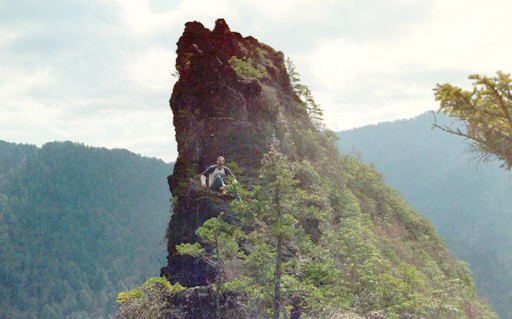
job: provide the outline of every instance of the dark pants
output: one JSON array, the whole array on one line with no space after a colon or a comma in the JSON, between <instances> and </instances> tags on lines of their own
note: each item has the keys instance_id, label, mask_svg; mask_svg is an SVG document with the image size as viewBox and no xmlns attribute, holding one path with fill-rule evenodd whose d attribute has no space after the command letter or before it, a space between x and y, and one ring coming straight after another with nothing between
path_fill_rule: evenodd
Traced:
<instances>
[{"instance_id":1,"label":"dark pants","mask_svg":"<svg viewBox=\"0 0 512 319\"><path fill-rule=\"evenodd\" d=\"M211 185L209 186L211 190L215 191L220 192L220 189L223 185L223 180L221 176L222 175L216 175Z\"/></svg>"}]
</instances>

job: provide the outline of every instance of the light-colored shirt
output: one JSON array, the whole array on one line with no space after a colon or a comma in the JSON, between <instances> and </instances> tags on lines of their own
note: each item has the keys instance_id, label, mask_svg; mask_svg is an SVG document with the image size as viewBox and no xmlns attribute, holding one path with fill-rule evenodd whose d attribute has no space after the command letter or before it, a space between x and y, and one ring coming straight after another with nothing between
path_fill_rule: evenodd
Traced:
<instances>
[{"instance_id":1,"label":"light-colored shirt","mask_svg":"<svg viewBox=\"0 0 512 319\"><path fill-rule=\"evenodd\" d=\"M206 178L208 178L208 186L210 186L217 175L220 175L223 181L224 181L226 174L228 174L232 176L236 184L236 178L229 168L223 165L221 169L219 169L216 164L209 167L200 175L202 185L203 184L206 184Z\"/></svg>"}]
</instances>

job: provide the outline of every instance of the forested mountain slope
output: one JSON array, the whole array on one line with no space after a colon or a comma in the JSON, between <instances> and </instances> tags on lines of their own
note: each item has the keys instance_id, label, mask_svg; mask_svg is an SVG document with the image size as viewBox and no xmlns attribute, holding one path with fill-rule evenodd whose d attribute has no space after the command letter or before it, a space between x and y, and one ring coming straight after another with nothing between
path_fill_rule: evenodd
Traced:
<instances>
[{"instance_id":1,"label":"forested mountain slope","mask_svg":"<svg viewBox=\"0 0 512 319\"><path fill-rule=\"evenodd\" d=\"M512 244L512 186L511 173L499 168L499 163L478 163L473 161L462 138L432 128L435 116L431 113L427 113L413 119L379 124L337 133L339 137L338 146L342 151L357 154L367 163L373 163L376 170L382 173L387 184L398 190L411 206L432 222L457 257L468 262L480 296L489 298L494 310L503 318L512 318ZM450 123L450 119L442 114L436 116L440 123Z\"/></svg>"},{"instance_id":2,"label":"forested mountain slope","mask_svg":"<svg viewBox=\"0 0 512 319\"><path fill-rule=\"evenodd\" d=\"M124 150L111 150L89 147L71 142L46 144L41 148L29 145L21 145L0 141L0 318L106 318L108 313L112 313L117 291L156 274L165 258L165 247L161 244L169 216L169 204L170 196L165 178L172 170L172 166L156 159L144 158Z\"/></svg>"},{"instance_id":3,"label":"forested mountain slope","mask_svg":"<svg viewBox=\"0 0 512 319\"><path fill-rule=\"evenodd\" d=\"M478 298L469 271L465 265L452 257L431 223L408 205L395 190L385 184L378 172L353 157L340 155L335 143L335 134L323 127L309 91L293 79L293 71L283 54L251 37L244 37L230 30L224 19L218 19L212 32L198 22L188 22L177 44L176 68L180 74L170 101L179 154L169 185L173 196L173 214L168 227L168 262L161 273L166 278L155 278L139 288L119 293L119 318L138 318L147 313L174 319L225 318L322 318L497 318L490 306ZM215 160L217 155L224 155L239 183L229 183L225 195L200 186L199 177L204 168Z\"/></svg>"}]
</instances>

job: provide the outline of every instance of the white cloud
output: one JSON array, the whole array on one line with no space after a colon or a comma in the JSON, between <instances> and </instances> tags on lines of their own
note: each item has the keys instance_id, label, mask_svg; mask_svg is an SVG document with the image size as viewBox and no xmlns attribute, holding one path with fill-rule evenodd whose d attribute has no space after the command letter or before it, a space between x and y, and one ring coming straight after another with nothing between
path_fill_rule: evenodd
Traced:
<instances>
[{"instance_id":1,"label":"white cloud","mask_svg":"<svg viewBox=\"0 0 512 319\"><path fill-rule=\"evenodd\" d=\"M169 24L166 20L166 14L155 14L151 12L148 1L146 0L102 0L108 2L115 3L118 8L122 22L122 26L125 32L129 32L134 34L134 36L138 36L161 30L161 28Z\"/></svg>"},{"instance_id":2,"label":"white cloud","mask_svg":"<svg viewBox=\"0 0 512 319\"><path fill-rule=\"evenodd\" d=\"M435 8L437 14L434 19L417 32L418 36L427 40L427 44L430 49L427 55L422 56L423 60L432 67L443 68L453 67L483 73L494 72L501 68L512 69L512 62L509 58L512 52L512 43L507 40L512 30L512 22L509 17L512 7L512 3L504 1L473 1L469 2L457 1L445 2L437 1Z\"/></svg>"},{"instance_id":3,"label":"white cloud","mask_svg":"<svg viewBox=\"0 0 512 319\"><path fill-rule=\"evenodd\" d=\"M160 94L163 92L170 94L169 90L173 85L176 79L172 75L175 71L174 65L176 57L175 53L171 49L153 46L127 55L123 64L130 67L124 68L122 77L125 77L133 87L137 87L142 92L149 94Z\"/></svg>"},{"instance_id":4,"label":"white cloud","mask_svg":"<svg viewBox=\"0 0 512 319\"><path fill-rule=\"evenodd\" d=\"M2 103L6 105L19 106L17 98L26 98L30 96L31 92L38 91L49 90L57 81L56 77L50 67L37 67L33 69L26 69L16 66L0 65L0 73L10 75L7 77L0 77L0 96L2 96Z\"/></svg>"},{"instance_id":5,"label":"white cloud","mask_svg":"<svg viewBox=\"0 0 512 319\"><path fill-rule=\"evenodd\" d=\"M500 0L478 1L446 0L384 1L326 0L262 0L258 2L246 0L189 0L175 1L151 0L55 0L50 7L46 3L21 0L6 3L4 8L9 14L0 23L0 138L10 141L41 144L48 141L67 139L92 145L124 148L172 161L176 156L172 115L168 102L174 82L175 45L188 21L198 21L211 30L217 18L225 18L231 29L245 36L252 36L291 57L302 75L302 82L311 88L318 103L324 108L328 124L334 128L346 128L412 116L437 107L432 94L434 84L447 82L469 86L467 76L472 73L491 75L498 70L512 73L512 45L507 39L512 32L511 3Z\"/></svg>"},{"instance_id":6,"label":"white cloud","mask_svg":"<svg viewBox=\"0 0 512 319\"><path fill-rule=\"evenodd\" d=\"M467 75L474 73L493 75L498 69L511 72L512 68L512 44L505 41L512 30L512 22L507 17L512 5L501 1L494 1L490 3L462 1L436 1L421 18L413 21L404 21L385 19L386 30L395 31L387 34L374 30L365 30L362 37L356 33L347 34L343 32L323 34L314 46L308 47L300 52L297 61L298 69L303 75L303 82L311 87L318 103L325 108L326 118L338 120L332 122L331 127L351 127L374 123L376 118L383 120L417 115L427 110L438 108L433 98L432 89L438 83L449 82L468 87Z\"/></svg>"},{"instance_id":7,"label":"white cloud","mask_svg":"<svg viewBox=\"0 0 512 319\"><path fill-rule=\"evenodd\" d=\"M9 30L0 30L0 48L4 47L13 41L16 37L16 32Z\"/></svg>"}]
</instances>

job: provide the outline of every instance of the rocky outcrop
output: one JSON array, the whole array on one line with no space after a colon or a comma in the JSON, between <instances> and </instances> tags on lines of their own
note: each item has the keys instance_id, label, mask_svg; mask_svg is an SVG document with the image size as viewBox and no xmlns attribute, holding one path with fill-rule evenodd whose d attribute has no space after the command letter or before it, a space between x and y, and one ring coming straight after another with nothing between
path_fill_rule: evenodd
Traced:
<instances>
[{"instance_id":1,"label":"rocky outcrop","mask_svg":"<svg viewBox=\"0 0 512 319\"><path fill-rule=\"evenodd\" d=\"M161 272L173 283L180 282L167 294L166 318L263 318L281 313L287 318L297 319L303 316L325 318L357 317L372 318L437 318L441 312L449 317L484 318L497 318L489 307L478 300L467 267L452 258L432 225L405 203L396 192L384 184L381 175L350 156L340 155L334 145L332 133L312 124L305 106L294 92L285 68L284 55L252 38L232 32L223 20L218 20L212 32L197 22L188 23L178 43L177 69L180 75L170 102L174 117L179 154L169 185L173 196L173 214L168 227L168 264ZM223 221L243 236L236 238L239 256L218 262L222 257L219 251L206 251L203 259L177 254L176 244L200 242L195 232L206 220L221 213ZM219 155L224 155L243 188L257 190L244 197L244 203L232 205L228 199L199 186L199 174ZM200 243L202 248L209 250L207 243ZM218 268L210 268L205 259Z\"/></svg>"},{"instance_id":2,"label":"rocky outcrop","mask_svg":"<svg viewBox=\"0 0 512 319\"><path fill-rule=\"evenodd\" d=\"M167 300L169 307L166 309L164 319L181 319L185 318L204 319L231 318L250 318L250 314L245 313L237 304L237 296L230 294L221 294L219 302L221 307L217 308L215 296L216 291L209 286L199 287L190 288L174 294ZM217 312L222 313L220 317Z\"/></svg>"},{"instance_id":3,"label":"rocky outcrop","mask_svg":"<svg viewBox=\"0 0 512 319\"><path fill-rule=\"evenodd\" d=\"M227 202L199 188L199 174L220 155L224 155L228 163L238 168L238 180L243 183L249 181L256 173L263 154L268 151L273 140L284 140L291 124L304 128L313 126L304 106L293 90L284 63L284 55L250 37L242 37L239 33L231 32L224 19L218 19L212 32L198 22L190 22L186 24L185 30L178 42L176 66L180 76L174 88L170 103L173 113L179 155L172 175L168 177L170 189L174 199L173 215L168 228L168 265L161 271L172 283L177 281L188 287L206 285L215 275L204 262L191 257L178 255L174 246L180 243L192 243L198 240L195 231L204 221L229 209ZM294 150L290 149L287 155L295 156Z\"/></svg>"}]
</instances>

